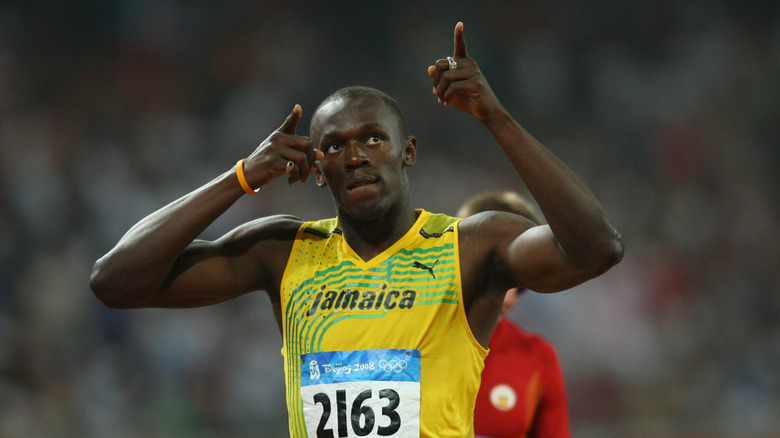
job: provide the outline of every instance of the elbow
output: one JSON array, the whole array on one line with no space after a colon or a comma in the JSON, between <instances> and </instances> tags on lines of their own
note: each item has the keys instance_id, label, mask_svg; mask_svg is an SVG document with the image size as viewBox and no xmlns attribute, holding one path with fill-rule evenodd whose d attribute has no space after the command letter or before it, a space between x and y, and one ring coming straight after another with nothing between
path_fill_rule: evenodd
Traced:
<instances>
[{"instance_id":1,"label":"elbow","mask_svg":"<svg viewBox=\"0 0 780 438\"><path fill-rule=\"evenodd\" d=\"M576 267L579 272L582 279L587 280L597 277L604 273L616 265L622 260L624 253L624 246L622 236L615 231L606 235L601 238L592 240L586 245L579 247L576 251L568 252L568 258L572 265Z\"/></svg>"},{"instance_id":2,"label":"elbow","mask_svg":"<svg viewBox=\"0 0 780 438\"><path fill-rule=\"evenodd\" d=\"M121 281L118 276L111 273L111 269L108 267L104 257L96 262L91 273L89 283L90 288L98 300L106 306L113 309L127 309L141 307L132 302L131 298L134 294L126 292L127 288L122 286Z\"/></svg>"},{"instance_id":3,"label":"elbow","mask_svg":"<svg viewBox=\"0 0 780 438\"><path fill-rule=\"evenodd\" d=\"M104 266L103 259L99 259L95 264L91 273L89 283L90 288L98 300L109 308L122 308L120 304L112 293L112 291L116 289L112 287Z\"/></svg>"},{"instance_id":4,"label":"elbow","mask_svg":"<svg viewBox=\"0 0 780 438\"><path fill-rule=\"evenodd\" d=\"M593 252L592 265L596 275L600 275L619 263L623 258L625 250L623 239L621 234L613 230L610 236L604 239Z\"/></svg>"},{"instance_id":5,"label":"elbow","mask_svg":"<svg viewBox=\"0 0 780 438\"><path fill-rule=\"evenodd\" d=\"M622 236L617 232L615 238L611 242L609 246L609 251L606 259L610 267L617 265L623 258L625 250L625 248Z\"/></svg>"}]
</instances>

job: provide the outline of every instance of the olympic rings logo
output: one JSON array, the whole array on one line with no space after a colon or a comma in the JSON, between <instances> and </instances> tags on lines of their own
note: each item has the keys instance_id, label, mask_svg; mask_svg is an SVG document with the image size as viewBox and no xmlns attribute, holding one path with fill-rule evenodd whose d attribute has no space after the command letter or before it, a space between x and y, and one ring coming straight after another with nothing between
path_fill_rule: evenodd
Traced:
<instances>
[{"instance_id":1,"label":"olympic rings logo","mask_svg":"<svg viewBox=\"0 0 780 438\"><path fill-rule=\"evenodd\" d=\"M390 372L392 371L398 373L405 369L407 366L407 362L404 360L398 360L392 359L389 361L381 359L378 364L380 368L386 372Z\"/></svg>"}]
</instances>

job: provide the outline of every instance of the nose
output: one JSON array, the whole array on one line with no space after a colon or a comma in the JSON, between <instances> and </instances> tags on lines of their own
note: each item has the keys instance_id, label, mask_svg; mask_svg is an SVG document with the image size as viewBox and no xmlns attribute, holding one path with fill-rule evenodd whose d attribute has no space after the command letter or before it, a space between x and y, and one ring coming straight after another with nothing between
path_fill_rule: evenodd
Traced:
<instances>
[{"instance_id":1,"label":"nose","mask_svg":"<svg viewBox=\"0 0 780 438\"><path fill-rule=\"evenodd\" d=\"M350 141L345 146L345 164L347 169L354 169L367 166L370 162L362 143L358 141Z\"/></svg>"}]
</instances>

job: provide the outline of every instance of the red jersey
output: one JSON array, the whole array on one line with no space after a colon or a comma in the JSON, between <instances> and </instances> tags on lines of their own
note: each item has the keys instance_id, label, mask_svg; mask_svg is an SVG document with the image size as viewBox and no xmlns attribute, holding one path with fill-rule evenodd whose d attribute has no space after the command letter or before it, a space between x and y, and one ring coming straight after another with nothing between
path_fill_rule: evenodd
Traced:
<instances>
[{"instance_id":1,"label":"red jersey","mask_svg":"<svg viewBox=\"0 0 780 438\"><path fill-rule=\"evenodd\" d=\"M568 409L563 378L557 355L552 345L540 337L524 331L506 318L501 317L489 343L490 353L486 359L475 407L474 429L476 437L497 438L566 438L570 437Z\"/></svg>"}]
</instances>

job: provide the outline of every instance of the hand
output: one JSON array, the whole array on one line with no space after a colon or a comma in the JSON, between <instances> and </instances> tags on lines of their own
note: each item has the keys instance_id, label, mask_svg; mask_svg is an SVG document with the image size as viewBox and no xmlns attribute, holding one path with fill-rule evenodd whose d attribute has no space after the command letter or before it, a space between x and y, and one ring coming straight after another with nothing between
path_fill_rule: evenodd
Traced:
<instances>
[{"instance_id":1,"label":"hand","mask_svg":"<svg viewBox=\"0 0 780 438\"><path fill-rule=\"evenodd\" d=\"M439 102L446 106L450 105L462 111L473 114L476 118L484 123L490 121L492 117L503 109L500 103L482 74L474 60L468 57L463 29L463 22L458 22L455 27L454 34L454 50L453 57L457 63L457 70L450 70L448 59L438 59L434 65L428 67L428 73L434 82L433 93L438 96Z\"/></svg>"},{"instance_id":2,"label":"hand","mask_svg":"<svg viewBox=\"0 0 780 438\"><path fill-rule=\"evenodd\" d=\"M246 160L244 164L244 171L248 182L253 188L261 187L267 184L274 178L289 173L288 183L292 184L297 181L306 182L316 160L324 158L324 154L320 151L314 149L309 137L296 135L297 126L302 114L302 107L296 104L292 112L280 127L271 134L258 147ZM292 162L296 165L288 172L288 162Z\"/></svg>"}]
</instances>

